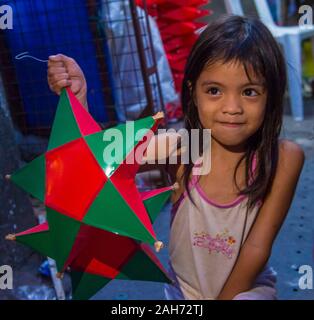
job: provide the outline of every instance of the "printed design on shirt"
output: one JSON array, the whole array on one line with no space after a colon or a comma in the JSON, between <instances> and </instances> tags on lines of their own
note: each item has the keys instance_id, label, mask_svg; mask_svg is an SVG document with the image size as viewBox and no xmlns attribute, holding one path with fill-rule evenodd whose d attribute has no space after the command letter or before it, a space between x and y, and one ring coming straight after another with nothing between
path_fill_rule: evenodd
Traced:
<instances>
[{"instance_id":1,"label":"printed design on shirt","mask_svg":"<svg viewBox=\"0 0 314 320\"><path fill-rule=\"evenodd\" d=\"M193 246L201 247L204 248L208 249L209 254L215 251L216 253L220 253L231 259L235 252L234 246L235 246L236 241L233 237L229 235L229 231L228 229L224 229L224 231L220 233L217 233L215 237L213 237L209 234L205 232L194 232L193 241Z\"/></svg>"}]
</instances>

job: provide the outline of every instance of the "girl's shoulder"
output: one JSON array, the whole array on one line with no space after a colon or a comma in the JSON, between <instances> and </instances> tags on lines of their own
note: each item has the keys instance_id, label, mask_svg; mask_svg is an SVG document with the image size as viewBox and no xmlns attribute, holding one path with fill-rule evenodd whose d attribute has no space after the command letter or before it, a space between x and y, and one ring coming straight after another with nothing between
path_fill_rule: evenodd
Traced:
<instances>
[{"instance_id":1,"label":"girl's shoulder","mask_svg":"<svg viewBox=\"0 0 314 320\"><path fill-rule=\"evenodd\" d=\"M279 144L280 148L284 148L287 152L287 150L294 152L303 152L303 150L300 145L295 142L288 139L279 139Z\"/></svg>"},{"instance_id":2,"label":"girl's shoulder","mask_svg":"<svg viewBox=\"0 0 314 320\"><path fill-rule=\"evenodd\" d=\"M280 139L279 142L279 165L285 163L286 163L293 166L300 166L301 162L303 164L305 157L304 152L301 146L293 141L286 139Z\"/></svg>"},{"instance_id":3,"label":"girl's shoulder","mask_svg":"<svg viewBox=\"0 0 314 320\"><path fill-rule=\"evenodd\" d=\"M301 172L304 164L305 159L305 155L302 147L293 141L286 139L280 139L279 142L278 160L276 172L274 179L276 179L283 185L292 183L296 183Z\"/></svg>"}]
</instances>

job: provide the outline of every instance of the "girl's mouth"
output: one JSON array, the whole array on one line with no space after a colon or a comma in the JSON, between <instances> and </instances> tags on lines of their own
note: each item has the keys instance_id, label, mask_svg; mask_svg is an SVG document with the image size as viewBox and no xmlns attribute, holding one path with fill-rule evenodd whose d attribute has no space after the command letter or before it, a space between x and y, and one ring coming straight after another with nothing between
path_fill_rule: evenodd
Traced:
<instances>
[{"instance_id":1,"label":"girl's mouth","mask_svg":"<svg viewBox=\"0 0 314 320\"><path fill-rule=\"evenodd\" d=\"M238 128L244 124L245 123L234 123L224 122L220 122L220 124L226 127L234 128Z\"/></svg>"}]
</instances>

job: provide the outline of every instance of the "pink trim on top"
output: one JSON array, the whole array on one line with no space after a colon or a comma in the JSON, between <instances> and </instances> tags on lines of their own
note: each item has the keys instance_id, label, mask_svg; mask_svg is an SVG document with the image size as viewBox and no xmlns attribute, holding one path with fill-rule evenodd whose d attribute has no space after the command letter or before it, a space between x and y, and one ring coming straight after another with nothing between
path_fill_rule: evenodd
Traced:
<instances>
[{"instance_id":1,"label":"pink trim on top","mask_svg":"<svg viewBox=\"0 0 314 320\"><path fill-rule=\"evenodd\" d=\"M229 208L235 206L241 202L245 197L246 199L246 195L242 195L238 197L230 203L226 204L219 204L208 198L207 196L200 186L199 183L196 183L196 188L201 197L208 203L215 206L219 208Z\"/></svg>"},{"instance_id":2,"label":"pink trim on top","mask_svg":"<svg viewBox=\"0 0 314 320\"><path fill-rule=\"evenodd\" d=\"M171 226L175 216L179 208L183 202L183 201L186 197L188 195L186 190L183 192L182 192L180 196L172 205L170 215L171 213L170 226ZM189 188L191 188L195 182L195 176L192 176L192 178L190 182L189 183Z\"/></svg>"},{"instance_id":3,"label":"pink trim on top","mask_svg":"<svg viewBox=\"0 0 314 320\"><path fill-rule=\"evenodd\" d=\"M246 195L241 195L230 203L226 204L219 204L209 199L205 193L199 185L198 180L198 176L194 175L191 179L190 184L189 182L189 187L196 186L196 188L202 198L208 203L219 208L229 208L235 206L240 203L243 199L247 197ZM177 212L183 201L187 195L187 191L185 190L176 201L172 205L170 216L171 216L170 223L170 227L171 227ZM254 154L252 164L252 171L254 175L254 173L256 169L256 154ZM252 177L250 177L249 182L249 184L252 183ZM261 199L258 203L259 206L262 205Z\"/></svg>"},{"instance_id":4,"label":"pink trim on top","mask_svg":"<svg viewBox=\"0 0 314 320\"><path fill-rule=\"evenodd\" d=\"M199 184L198 180L198 176L193 176L192 181L193 181L196 188L196 189L202 198L208 203L219 208L229 208L233 207L237 205L244 200L244 199L248 197L245 195L241 195L239 196L231 202L226 204L220 204L208 198L208 197L204 191ZM254 154L252 164L252 173L254 174L256 167L256 154ZM249 179L249 184L251 184L253 180L253 178L251 175Z\"/></svg>"}]
</instances>

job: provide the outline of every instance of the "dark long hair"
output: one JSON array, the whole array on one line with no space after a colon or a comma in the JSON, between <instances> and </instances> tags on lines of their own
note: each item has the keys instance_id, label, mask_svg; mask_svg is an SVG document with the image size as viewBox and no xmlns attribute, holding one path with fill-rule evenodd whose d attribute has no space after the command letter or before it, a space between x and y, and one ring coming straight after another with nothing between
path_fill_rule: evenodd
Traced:
<instances>
[{"instance_id":1,"label":"dark long hair","mask_svg":"<svg viewBox=\"0 0 314 320\"><path fill-rule=\"evenodd\" d=\"M258 200L263 200L270 190L277 167L279 148L278 140L282 125L283 107L283 98L286 86L286 69L285 62L280 48L268 29L263 23L254 18L233 16L224 16L208 25L198 38L191 51L186 64L181 96L184 115L185 127L190 134L192 129L203 129L199 117L196 107L193 101L193 94L197 80L204 67L219 61L225 62L236 61L243 64L247 75L250 67L260 77L264 80L267 96L266 108L264 120L257 132L248 139L246 151L244 155L237 164L234 174L234 179L236 183L236 174L241 162L245 160L246 174L246 189L239 190L239 194L248 195L248 208L253 207ZM189 197L194 202L189 191L189 181L194 163L184 164L183 181ZM252 166L254 152L257 156L257 173L253 182L249 185L249 171ZM200 140L200 152L202 152L202 145Z\"/></svg>"}]
</instances>

